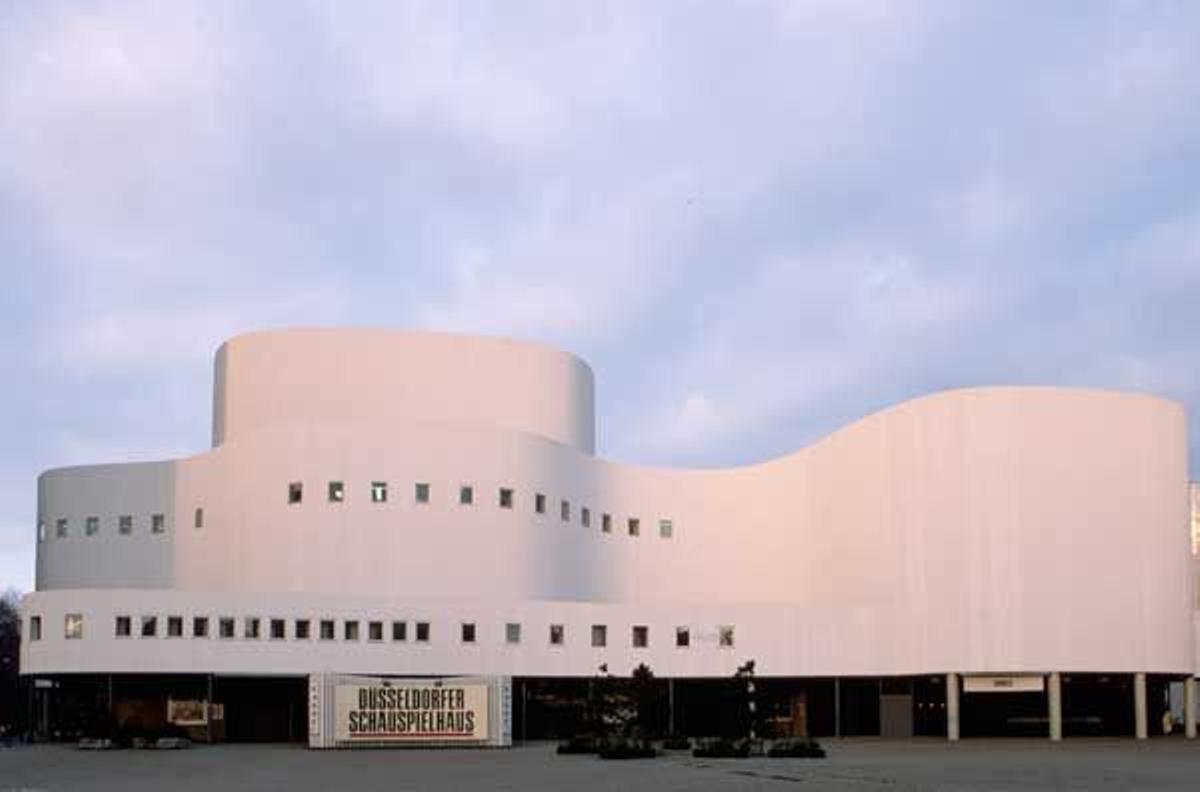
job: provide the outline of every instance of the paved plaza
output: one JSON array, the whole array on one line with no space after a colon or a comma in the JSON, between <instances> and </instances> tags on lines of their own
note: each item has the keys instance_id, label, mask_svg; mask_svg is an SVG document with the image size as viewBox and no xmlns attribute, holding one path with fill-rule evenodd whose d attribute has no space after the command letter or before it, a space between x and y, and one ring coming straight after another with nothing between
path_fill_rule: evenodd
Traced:
<instances>
[{"instance_id":1,"label":"paved plaza","mask_svg":"<svg viewBox=\"0 0 1200 792\"><path fill-rule=\"evenodd\" d=\"M552 744L523 745L510 750L402 750L310 751L298 746L227 745L179 751L142 751L82 752L66 746L37 746L0 750L0 792L63 792L71 790L239 792L243 790L355 790L487 790L592 792L640 789L668 792L691 790L785 790L799 785L820 790L1131 790L1200 788L1200 743L1168 738L1139 744L1131 740L1077 740L1054 745L1044 741L993 740L964 742L851 740L827 741L828 760L698 760L680 752L652 760L603 761L590 756L555 756Z\"/></svg>"}]
</instances>

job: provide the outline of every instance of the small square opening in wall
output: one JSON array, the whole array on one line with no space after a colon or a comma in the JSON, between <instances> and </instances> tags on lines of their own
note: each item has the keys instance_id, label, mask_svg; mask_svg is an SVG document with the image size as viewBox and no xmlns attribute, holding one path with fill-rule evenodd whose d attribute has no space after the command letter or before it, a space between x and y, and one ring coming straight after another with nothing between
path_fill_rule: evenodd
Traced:
<instances>
[{"instance_id":1,"label":"small square opening in wall","mask_svg":"<svg viewBox=\"0 0 1200 792\"><path fill-rule=\"evenodd\" d=\"M56 538L66 538L68 534L68 519L64 518L56 519L56 528L55 532Z\"/></svg>"},{"instance_id":2,"label":"small square opening in wall","mask_svg":"<svg viewBox=\"0 0 1200 792\"><path fill-rule=\"evenodd\" d=\"M549 628L549 643L553 646L559 646L563 645L565 636L565 629L563 625L559 624L552 624Z\"/></svg>"},{"instance_id":3,"label":"small square opening in wall","mask_svg":"<svg viewBox=\"0 0 1200 792\"><path fill-rule=\"evenodd\" d=\"M78 613L65 614L64 625L64 637L69 640L79 639L83 639L83 615Z\"/></svg>"},{"instance_id":4,"label":"small square opening in wall","mask_svg":"<svg viewBox=\"0 0 1200 792\"><path fill-rule=\"evenodd\" d=\"M598 648L607 646L607 630L606 625L593 625L591 629L591 645Z\"/></svg>"},{"instance_id":5,"label":"small square opening in wall","mask_svg":"<svg viewBox=\"0 0 1200 792\"><path fill-rule=\"evenodd\" d=\"M430 501L430 484L426 483L415 483L415 502L419 504L428 504Z\"/></svg>"},{"instance_id":6,"label":"small square opening in wall","mask_svg":"<svg viewBox=\"0 0 1200 792\"><path fill-rule=\"evenodd\" d=\"M512 489L508 488L500 488L498 497L499 507L506 509L512 509L514 501L514 493Z\"/></svg>"},{"instance_id":7,"label":"small square opening in wall","mask_svg":"<svg viewBox=\"0 0 1200 792\"><path fill-rule=\"evenodd\" d=\"M415 626L415 638L417 642L426 643L430 641L430 622L418 621Z\"/></svg>"},{"instance_id":8,"label":"small square opening in wall","mask_svg":"<svg viewBox=\"0 0 1200 792\"><path fill-rule=\"evenodd\" d=\"M302 482L290 482L288 486L288 503L293 505L302 503L303 497L303 486Z\"/></svg>"},{"instance_id":9,"label":"small square opening in wall","mask_svg":"<svg viewBox=\"0 0 1200 792\"><path fill-rule=\"evenodd\" d=\"M270 637L273 640L284 640L286 637L286 621L281 618L272 618L269 623Z\"/></svg>"},{"instance_id":10,"label":"small square opening in wall","mask_svg":"<svg viewBox=\"0 0 1200 792\"><path fill-rule=\"evenodd\" d=\"M218 620L218 638L227 640L235 638L235 619L231 617L223 617Z\"/></svg>"},{"instance_id":11,"label":"small square opening in wall","mask_svg":"<svg viewBox=\"0 0 1200 792\"><path fill-rule=\"evenodd\" d=\"M153 514L151 520L151 531L155 534L161 534L165 532L165 515L160 513L161 514Z\"/></svg>"},{"instance_id":12,"label":"small square opening in wall","mask_svg":"<svg viewBox=\"0 0 1200 792\"><path fill-rule=\"evenodd\" d=\"M85 521L85 536L93 536L98 534L100 522L99 517L93 516L88 516Z\"/></svg>"},{"instance_id":13,"label":"small square opening in wall","mask_svg":"<svg viewBox=\"0 0 1200 792\"><path fill-rule=\"evenodd\" d=\"M157 636L157 616L142 616L140 626L140 636L144 638Z\"/></svg>"},{"instance_id":14,"label":"small square opening in wall","mask_svg":"<svg viewBox=\"0 0 1200 792\"><path fill-rule=\"evenodd\" d=\"M562 500L560 504L560 517L562 521L566 522L570 520L571 510L570 502L566 500Z\"/></svg>"},{"instance_id":15,"label":"small square opening in wall","mask_svg":"<svg viewBox=\"0 0 1200 792\"><path fill-rule=\"evenodd\" d=\"M659 528L660 538L669 539L673 537L673 521L664 519L659 521Z\"/></svg>"},{"instance_id":16,"label":"small square opening in wall","mask_svg":"<svg viewBox=\"0 0 1200 792\"><path fill-rule=\"evenodd\" d=\"M612 533L612 522L611 515L606 513L602 513L601 527L602 533Z\"/></svg>"},{"instance_id":17,"label":"small square opening in wall","mask_svg":"<svg viewBox=\"0 0 1200 792\"><path fill-rule=\"evenodd\" d=\"M321 620L319 627L319 636L321 641L331 641L335 640L335 622L332 620Z\"/></svg>"},{"instance_id":18,"label":"small square opening in wall","mask_svg":"<svg viewBox=\"0 0 1200 792\"><path fill-rule=\"evenodd\" d=\"M591 523L590 516L590 509L586 507L582 507L580 511L581 519L581 525L586 528L586 527L590 527Z\"/></svg>"},{"instance_id":19,"label":"small square opening in wall","mask_svg":"<svg viewBox=\"0 0 1200 792\"><path fill-rule=\"evenodd\" d=\"M293 625L293 637L297 640L309 640L311 635L310 630L310 619L295 619Z\"/></svg>"},{"instance_id":20,"label":"small square opening in wall","mask_svg":"<svg viewBox=\"0 0 1200 792\"><path fill-rule=\"evenodd\" d=\"M194 529L202 529L204 526L204 509L201 507L197 507L194 512Z\"/></svg>"},{"instance_id":21,"label":"small square opening in wall","mask_svg":"<svg viewBox=\"0 0 1200 792\"><path fill-rule=\"evenodd\" d=\"M183 616L168 616L166 620L166 635L170 638L178 638L183 636Z\"/></svg>"},{"instance_id":22,"label":"small square opening in wall","mask_svg":"<svg viewBox=\"0 0 1200 792\"><path fill-rule=\"evenodd\" d=\"M690 630L687 626L676 627L676 647L681 648L685 648L690 646Z\"/></svg>"},{"instance_id":23,"label":"small square opening in wall","mask_svg":"<svg viewBox=\"0 0 1200 792\"><path fill-rule=\"evenodd\" d=\"M473 487L469 485L462 485L460 488L459 501L460 505L473 505Z\"/></svg>"},{"instance_id":24,"label":"small square opening in wall","mask_svg":"<svg viewBox=\"0 0 1200 792\"><path fill-rule=\"evenodd\" d=\"M627 523L629 536L634 537L640 536L640 520L637 518L629 517Z\"/></svg>"},{"instance_id":25,"label":"small square opening in wall","mask_svg":"<svg viewBox=\"0 0 1200 792\"><path fill-rule=\"evenodd\" d=\"M637 625L632 627L632 646L635 648L646 648L648 645L648 627L644 625Z\"/></svg>"},{"instance_id":26,"label":"small square opening in wall","mask_svg":"<svg viewBox=\"0 0 1200 792\"><path fill-rule=\"evenodd\" d=\"M345 499L345 489L344 482L340 481L330 481L328 484L328 501L331 503L343 503Z\"/></svg>"},{"instance_id":27,"label":"small square opening in wall","mask_svg":"<svg viewBox=\"0 0 1200 792\"><path fill-rule=\"evenodd\" d=\"M507 644L519 644L521 640L521 625L518 623L510 623L505 624L505 639Z\"/></svg>"},{"instance_id":28,"label":"small square opening in wall","mask_svg":"<svg viewBox=\"0 0 1200 792\"><path fill-rule=\"evenodd\" d=\"M257 617L247 617L244 621L244 638L256 640L261 637L261 620Z\"/></svg>"},{"instance_id":29,"label":"small square opening in wall","mask_svg":"<svg viewBox=\"0 0 1200 792\"><path fill-rule=\"evenodd\" d=\"M388 489L387 482L381 481L373 481L371 485L371 501L374 503L386 503L388 498Z\"/></svg>"},{"instance_id":30,"label":"small square opening in wall","mask_svg":"<svg viewBox=\"0 0 1200 792\"><path fill-rule=\"evenodd\" d=\"M723 625L718 627L718 645L722 648L730 648L734 647L735 637L734 627L730 625Z\"/></svg>"},{"instance_id":31,"label":"small square opening in wall","mask_svg":"<svg viewBox=\"0 0 1200 792\"><path fill-rule=\"evenodd\" d=\"M546 496L542 493L535 493L535 512L538 514L544 514L546 510Z\"/></svg>"},{"instance_id":32,"label":"small square opening in wall","mask_svg":"<svg viewBox=\"0 0 1200 792\"><path fill-rule=\"evenodd\" d=\"M392 621L392 640L395 642L403 642L407 640L407 621Z\"/></svg>"},{"instance_id":33,"label":"small square opening in wall","mask_svg":"<svg viewBox=\"0 0 1200 792\"><path fill-rule=\"evenodd\" d=\"M473 623L463 623L461 626L461 641L465 644L474 644L476 641L476 625Z\"/></svg>"},{"instance_id":34,"label":"small square opening in wall","mask_svg":"<svg viewBox=\"0 0 1200 792\"><path fill-rule=\"evenodd\" d=\"M127 616L115 616L114 633L115 637L124 638L131 637L132 631L132 626L131 617Z\"/></svg>"},{"instance_id":35,"label":"small square opening in wall","mask_svg":"<svg viewBox=\"0 0 1200 792\"><path fill-rule=\"evenodd\" d=\"M122 515L118 517L118 533L121 535L131 535L133 528L133 515Z\"/></svg>"},{"instance_id":36,"label":"small square opening in wall","mask_svg":"<svg viewBox=\"0 0 1200 792\"><path fill-rule=\"evenodd\" d=\"M207 638L209 635L209 621L208 617L198 616L193 618L192 635L195 638Z\"/></svg>"},{"instance_id":37,"label":"small square opening in wall","mask_svg":"<svg viewBox=\"0 0 1200 792\"><path fill-rule=\"evenodd\" d=\"M344 630L343 637L345 641L359 641L359 622L356 620L346 620L344 623Z\"/></svg>"},{"instance_id":38,"label":"small square opening in wall","mask_svg":"<svg viewBox=\"0 0 1200 792\"><path fill-rule=\"evenodd\" d=\"M383 623L380 621L368 621L368 640L372 642L381 642L383 639Z\"/></svg>"}]
</instances>

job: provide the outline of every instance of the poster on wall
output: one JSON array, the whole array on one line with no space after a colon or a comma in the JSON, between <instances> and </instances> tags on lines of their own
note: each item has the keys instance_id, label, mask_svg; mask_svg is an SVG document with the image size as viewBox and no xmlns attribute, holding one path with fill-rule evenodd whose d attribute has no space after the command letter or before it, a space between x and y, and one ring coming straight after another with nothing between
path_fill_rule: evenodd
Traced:
<instances>
[{"instance_id":1,"label":"poster on wall","mask_svg":"<svg viewBox=\"0 0 1200 792\"><path fill-rule=\"evenodd\" d=\"M173 724L181 726L201 726L207 724L207 702L202 700L181 700L168 698L167 705L167 722Z\"/></svg>"},{"instance_id":2,"label":"poster on wall","mask_svg":"<svg viewBox=\"0 0 1200 792\"><path fill-rule=\"evenodd\" d=\"M437 680L379 680L371 683L337 684L334 691L335 703L334 733L339 742L401 743L406 742L480 742L488 740L489 685Z\"/></svg>"}]
</instances>

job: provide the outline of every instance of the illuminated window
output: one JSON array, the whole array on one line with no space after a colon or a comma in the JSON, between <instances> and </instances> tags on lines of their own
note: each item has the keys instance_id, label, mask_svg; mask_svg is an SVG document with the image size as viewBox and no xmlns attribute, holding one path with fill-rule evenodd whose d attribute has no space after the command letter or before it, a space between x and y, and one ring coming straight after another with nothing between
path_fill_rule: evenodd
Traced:
<instances>
[{"instance_id":1,"label":"illuminated window","mask_svg":"<svg viewBox=\"0 0 1200 792\"><path fill-rule=\"evenodd\" d=\"M606 625L593 625L591 629L591 645L594 647L605 647L607 642L607 630Z\"/></svg>"},{"instance_id":2,"label":"illuminated window","mask_svg":"<svg viewBox=\"0 0 1200 792\"><path fill-rule=\"evenodd\" d=\"M506 643L511 644L519 644L521 639L521 625L518 623L506 623L505 632Z\"/></svg>"},{"instance_id":3,"label":"illuminated window","mask_svg":"<svg viewBox=\"0 0 1200 792\"><path fill-rule=\"evenodd\" d=\"M513 509L514 494L512 489L506 488L500 488L499 493L499 508Z\"/></svg>"},{"instance_id":4,"label":"illuminated window","mask_svg":"<svg viewBox=\"0 0 1200 792\"><path fill-rule=\"evenodd\" d=\"M302 482L291 482L288 486L288 504L298 504L302 503L303 495L303 486Z\"/></svg>"},{"instance_id":5,"label":"illuminated window","mask_svg":"<svg viewBox=\"0 0 1200 792\"><path fill-rule=\"evenodd\" d=\"M462 485L460 488L460 494L459 499L460 505L473 505L473 487L469 485Z\"/></svg>"},{"instance_id":6,"label":"illuminated window","mask_svg":"<svg viewBox=\"0 0 1200 792\"><path fill-rule=\"evenodd\" d=\"M659 532L661 538L672 538L673 534L673 522L670 520L659 520Z\"/></svg>"},{"instance_id":7,"label":"illuminated window","mask_svg":"<svg viewBox=\"0 0 1200 792\"><path fill-rule=\"evenodd\" d=\"M98 516L90 516L85 519L85 536L92 536L98 533L100 521Z\"/></svg>"},{"instance_id":8,"label":"illuminated window","mask_svg":"<svg viewBox=\"0 0 1200 792\"><path fill-rule=\"evenodd\" d=\"M387 502L387 483L382 481L374 481L371 485L371 501L374 503L383 503Z\"/></svg>"},{"instance_id":9,"label":"illuminated window","mask_svg":"<svg viewBox=\"0 0 1200 792\"><path fill-rule=\"evenodd\" d=\"M115 616L114 635L117 637L131 637L132 631L132 624L131 617L127 616Z\"/></svg>"},{"instance_id":10,"label":"illuminated window","mask_svg":"<svg viewBox=\"0 0 1200 792\"><path fill-rule=\"evenodd\" d=\"M153 534L161 534L165 532L165 515L161 514L153 514L151 521L151 529Z\"/></svg>"},{"instance_id":11,"label":"illuminated window","mask_svg":"<svg viewBox=\"0 0 1200 792\"><path fill-rule=\"evenodd\" d=\"M183 636L183 618L180 616L168 616L166 622L166 635L170 638L177 638Z\"/></svg>"},{"instance_id":12,"label":"illuminated window","mask_svg":"<svg viewBox=\"0 0 1200 792\"><path fill-rule=\"evenodd\" d=\"M648 645L648 627L643 625L632 626L632 646L635 648L646 648Z\"/></svg>"},{"instance_id":13,"label":"illuminated window","mask_svg":"<svg viewBox=\"0 0 1200 792\"><path fill-rule=\"evenodd\" d=\"M559 624L552 624L549 628L549 641L552 646L560 646L564 644L565 631L564 626Z\"/></svg>"},{"instance_id":14,"label":"illuminated window","mask_svg":"<svg viewBox=\"0 0 1200 792\"><path fill-rule=\"evenodd\" d=\"M328 501L332 503L342 503L345 499L345 491L344 482L340 481L330 481L328 484Z\"/></svg>"},{"instance_id":15,"label":"illuminated window","mask_svg":"<svg viewBox=\"0 0 1200 792\"><path fill-rule=\"evenodd\" d=\"M133 528L133 515L122 515L118 517L118 533L122 535L131 535Z\"/></svg>"},{"instance_id":16,"label":"illuminated window","mask_svg":"<svg viewBox=\"0 0 1200 792\"><path fill-rule=\"evenodd\" d=\"M65 638L71 640L83 638L83 618L82 614L76 613L65 615L64 626L64 634Z\"/></svg>"},{"instance_id":17,"label":"illuminated window","mask_svg":"<svg viewBox=\"0 0 1200 792\"><path fill-rule=\"evenodd\" d=\"M682 648L690 646L690 629L687 627L676 627L676 646Z\"/></svg>"},{"instance_id":18,"label":"illuminated window","mask_svg":"<svg viewBox=\"0 0 1200 792\"><path fill-rule=\"evenodd\" d=\"M415 486L415 501L420 504L426 504L430 502L430 485L427 483L417 483Z\"/></svg>"},{"instance_id":19,"label":"illuminated window","mask_svg":"<svg viewBox=\"0 0 1200 792\"><path fill-rule=\"evenodd\" d=\"M461 626L461 639L463 644L472 644L476 642L476 627L474 623L463 623Z\"/></svg>"}]
</instances>

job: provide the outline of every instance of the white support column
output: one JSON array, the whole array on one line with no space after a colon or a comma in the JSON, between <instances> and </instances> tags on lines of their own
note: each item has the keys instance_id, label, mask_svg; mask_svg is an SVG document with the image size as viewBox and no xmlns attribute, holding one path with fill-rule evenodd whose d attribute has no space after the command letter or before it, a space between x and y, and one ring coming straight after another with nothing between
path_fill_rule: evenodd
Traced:
<instances>
[{"instance_id":1,"label":"white support column","mask_svg":"<svg viewBox=\"0 0 1200 792\"><path fill-rule=\"evenodd\" d=\"M960 736L959 713L959 675L954 673L948 673L946 677L946 689L947 735L948 741L958 741Z\"/></svg>"},{"instance_id":2,"label":"white support column","mask_svg":"<svg viewBox=\"0 0 1200 792\"><path fill-rule=\"evenodd\" d=\"M1197 715L1196 708L1197 702L1196 679L1189 676L1184 683L1184 702L1185 734L1188 739L1195 739L1197 735Z\"/></svg>"},{"instance_id":3,"label":"white support column","mask_svg":"<svg viewBox=\"0 0 1200 792\"><path fill-rule=\"evenodd\" d=\"M1144 672L1136 672L1134 676L1134 700L1135 734L1137 740L1147 740L1148 734L1146 676Z\"/></svg>"},{"instance_id":4,"label":"white support column","mask_svg":"<svg viewBox=\"0 0 1200 792\"><path fill-rule=\"evenodd\" d=\"M1062 709L1061 686L1061 676L1059 672L1051 672L1048 677L1049 737L1051 741L1060 741L1062 737Z\"/></svg>"}]
</instances>

